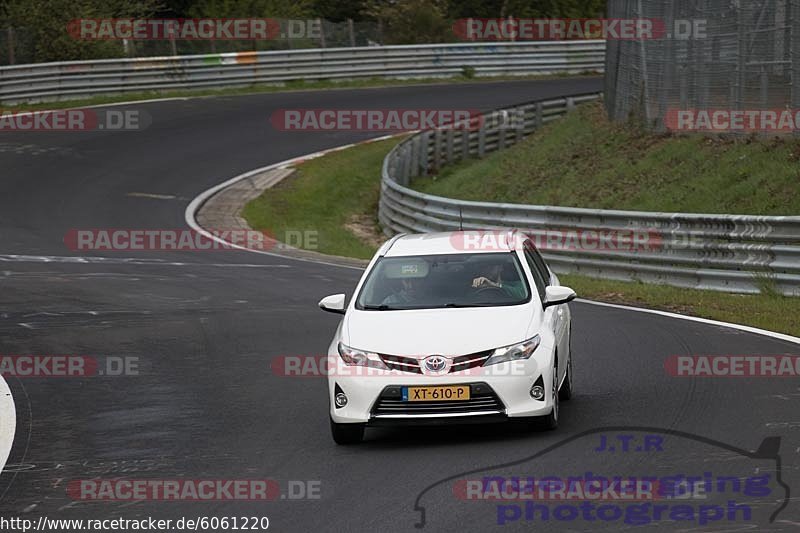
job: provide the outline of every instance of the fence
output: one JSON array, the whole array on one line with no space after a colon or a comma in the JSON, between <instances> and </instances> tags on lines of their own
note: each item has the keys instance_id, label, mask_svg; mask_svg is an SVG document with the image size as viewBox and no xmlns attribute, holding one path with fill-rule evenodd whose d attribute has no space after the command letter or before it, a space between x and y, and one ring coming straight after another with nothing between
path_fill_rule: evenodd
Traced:
<instances>
[{"instance_id":1,"label":"fence","mask_svg":"<svg viewBox=\"0 0 800 533\"><path fill-rule=\"evenodd\" d=\"M609 3L609 16L617 18L652 18L662 23L666 34L659 38L636 41L609 41L607 58L606 105L610 117L621 121L635 115L657 130L665 130L665 115L669 109L765 109L800 108L800 29L800 0L675 0L669 3L658 0L616 0Z\"/></svg>"},{"instance_id":2,"label":"fence","mask_svg":"<svg viewBox=\"0 0 800 533\"><path fill-rule=\"evenodd\" d=\"M333 80L363 78L429 78L465 75L485 76L601 72L604 64L605 41L561 42L418 45L231 53L170 57L65 62L0 67L0 102L5 104L75 98L118 93L246 86L257 84L276 84L297 80Z\"/></svg>"},{"instance_id":3,"label":"fence","mask_svg":"<svg viewBox=\"0 0 800 533\"><path fill-rule=\"evenodd\" d=\"M252 51L323 48L376 46L384 41L382 27L377 22L348 20L337 22L317 18L313 19L271 19L279 29L275 38L264 40L180 40L127 40L86 42L80 52L90 54L95 58L117 58L150 57ZM0 26L0 65L9 65L34 63L37 56L36 47L38 36L33 29L22 27ZM72 39L67 34L65 24L63 39Z\"/></svg>"},{"instance_id":4,"label":"fence","mask_svg":"<svg viewBox=\"0 0 800 533\"><path fill-rule=\"evenodd\" d=\"M597 250L576 248L568 250L542 250L555 272L580 274L609 279L630 280L733 292L755 293L769 286L786 295L800 295L800 217L778 217L637 212L462 201L424 194L408 188L411 179L435 171L445 164L494 151L512 145L544 124L557 119L579 103L599 99L600 94L588 94L530 103L490 113L479 130L458 130L448 129L422 132L404 140L389 153L383 162L379 219L386 234L442 231L517 228L544 239L549 232L613 233L640 231L656 237L657 246L650 250Z\"/></svg>"}]
</instances>

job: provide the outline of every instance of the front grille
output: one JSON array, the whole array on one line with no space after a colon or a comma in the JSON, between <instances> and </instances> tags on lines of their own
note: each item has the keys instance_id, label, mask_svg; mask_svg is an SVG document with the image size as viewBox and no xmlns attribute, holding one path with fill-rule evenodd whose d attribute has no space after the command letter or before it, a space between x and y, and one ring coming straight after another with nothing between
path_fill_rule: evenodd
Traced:
<instances>
[{"instance_id":1,"label":"front grille","mask_svg":"<svg viewBox=\"0 0 800 533\"><path fill-rule=\"evenodd\" d=\"M449 373L454 373L482 366L494 351L492 350L460 356L453 358ZM409 357L381 354L380 357L389 369L404 372L419 374L423 373L420 366L420 360Z\"/></svg>"},{"instance_id":2,"label":"front grille","mask_svg":"<svg viewBox=\"0 0 800 533\"><path fill-rule=\"evenodd\" d=\"M473 354L461 356L454 358L450 371L452 373L482 366L491 355L494 351L492 350Z\"/></svg>"},{"instance_id":3,"label":"front grille","mask_svg":"<svg viewBox=\"0 0 800 533\"><path fill-rule=\"evenodd\" d=\"M441 415L455 415L471 413L504 413L505 407L492 388L485 383L470 384L470 399L465 401L403 402L402 397L402 386L388 386L382 392L371 411L373 417Z\"/></svg>"},{"instance_id":4,"label":"front grille","mask_svg":"<svg viewBox=\"0 0 800 533\"><path fill-rule=\"evenodd\" d=\"M381 355L382 360L390 370L395 370L419 374L423 374L419 365L419 361L415 359L407 357L387 355Z\"/></svg>"}]
</instances>

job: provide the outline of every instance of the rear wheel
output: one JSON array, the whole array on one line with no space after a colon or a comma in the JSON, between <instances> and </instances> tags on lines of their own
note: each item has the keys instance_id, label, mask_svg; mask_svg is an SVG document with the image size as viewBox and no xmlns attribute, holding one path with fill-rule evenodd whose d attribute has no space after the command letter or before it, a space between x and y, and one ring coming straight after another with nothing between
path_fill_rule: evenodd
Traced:
<instances>
[{"instance_id":1,"label":"rear wheel","mask_svg":"<svg viewBox=\"0 0 800 533\"><path fill-rule=\"evenodd\" d=\"M332 437L335 442L340 445L347 445L356 444L362 442L365 428L365 424L361 423L351 424L343 424L337 423L330 419Z\"/></svg>"}]
</instances>

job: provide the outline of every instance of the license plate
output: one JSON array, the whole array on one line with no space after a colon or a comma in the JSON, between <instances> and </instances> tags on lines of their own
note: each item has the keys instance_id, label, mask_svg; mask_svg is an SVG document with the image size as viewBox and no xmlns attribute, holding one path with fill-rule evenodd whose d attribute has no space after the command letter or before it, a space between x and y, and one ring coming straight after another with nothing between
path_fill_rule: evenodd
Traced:
<instances>
[{"instance_id":1,"label":"license plate","mask_svg":"<svg viewBox=\"0 0 800 533\"><path fill-rule=\"evenodd\" d=\"M403 401L411 402L420 401L461 401L470 399L470 386L425 386L423 387L402 387L402 394Z\"/></svg>"}]
</instances>

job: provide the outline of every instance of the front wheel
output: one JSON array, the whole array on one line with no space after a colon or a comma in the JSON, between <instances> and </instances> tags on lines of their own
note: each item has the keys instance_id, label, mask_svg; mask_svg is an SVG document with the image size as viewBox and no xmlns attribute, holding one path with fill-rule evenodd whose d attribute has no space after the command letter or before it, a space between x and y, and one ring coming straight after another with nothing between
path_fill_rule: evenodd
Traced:
<instances>
[{"instance_id":1,"label":"front wheel","mask_svg":"<svg viewBox=\"0 0 800 533\"><path fill-rule=\"evenodd\" d=\"M349 424L344 424L336 423L331 419L330 421L332 437L336 444L343 445L347 445L356 444L362 442L365 428L365 424L361 423Z\"/></svg>"},{"instance_id":2,"label":"front wheel","mask_svg":"<svg viewBox=\"0 0 800 533\"><path fill-rule=\"evenodd\" d=\"M558 380L557 367L554 367L552 380L552 396L553 408L550 414L538 417L532 419L532 423L533 429L540 431L545 431L557 429L559 422L559 403Z\"/></svg>"},{"instance_id":3,"label":"front wheel","mask_svg":"<svg viewBox=\"0 0 800 533\"><path fill-rule=\"evenodd\" d=\"M573 395L574 388L573 387L573 374L572 355L571 352L567 363L566 374L564 382L561 387L559 391L559 399L562 401L567 401L571 399Z\"/></svg>"}]
</instances>

